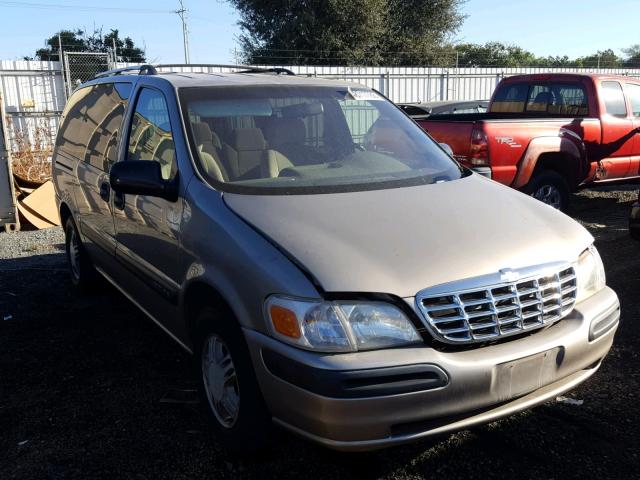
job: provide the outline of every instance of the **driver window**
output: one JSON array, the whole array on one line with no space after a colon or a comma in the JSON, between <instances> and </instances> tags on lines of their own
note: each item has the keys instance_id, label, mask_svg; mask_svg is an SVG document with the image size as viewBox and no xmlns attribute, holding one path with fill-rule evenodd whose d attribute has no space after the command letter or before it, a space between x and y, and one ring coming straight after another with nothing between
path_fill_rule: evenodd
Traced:
<instances>
[{"instance_id":1,"label":"driver window","mask_svg":"<svg viewBox=\"0 0 640 480\"><path fill-rule=\"evenodd\" d=\"M160 162L162 178L166 180L173 178L177 171L175 149L166 101L162 93L156 90L148 88L143 88L138 97L129 135L128 148L128 160L150 160Z\"/></svg>"}]
</instances>

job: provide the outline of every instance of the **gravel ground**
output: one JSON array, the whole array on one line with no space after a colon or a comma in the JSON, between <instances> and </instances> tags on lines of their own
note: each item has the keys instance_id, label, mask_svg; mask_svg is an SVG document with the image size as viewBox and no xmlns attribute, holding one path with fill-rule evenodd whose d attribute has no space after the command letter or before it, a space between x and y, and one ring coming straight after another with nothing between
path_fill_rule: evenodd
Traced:
<instances>
[{"instance_id":1,"label":"gravel ground","mask_svg":"<svg viewBox=\"0 0 640 480\"><path fill-rule=\"evenodd\" d=\"M640 358L637 346L640 341L640 245L629 239L625 226L630 204L637 194L637 186L616 186L574 194L572 215L593 232L607 269L608 281L622 300L623 318L614 347L598 373L567 396L584 402L580 406L556 401L493 424L436 440L365 454L342 454L325 450L283 433L268 453L250 460L231 457L207 430L198 405L162 402L169 391L191 389L189 357L110 286L92 297L78 298L71 294L64 266L63 239L61 229L0 235L0 477L21 479L178 478L412 478L516 478L525 479L582 478L640 478L640 391L639 384Z\"/></svg>"}]
</instances>

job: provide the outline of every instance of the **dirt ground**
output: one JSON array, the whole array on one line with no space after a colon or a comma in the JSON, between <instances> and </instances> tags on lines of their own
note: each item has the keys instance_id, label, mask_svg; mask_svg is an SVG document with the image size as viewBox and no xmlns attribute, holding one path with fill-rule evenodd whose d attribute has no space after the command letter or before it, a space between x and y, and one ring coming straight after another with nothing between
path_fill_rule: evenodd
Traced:
<instances>
[{"instance_id":1,"label":"dirt ground","mask_svg":"<svg viewBox=\"0 0 640 480\"><path fill-rule=\"evenodd\" d=\"M567 396L584 402L580 406L556 401L481 428L430 441L368 454L340 454L317 447L283 432L268 453L250 460L231 457L207 429L198 405L165 401L176 396L172 391L193 389L188 355L110 286L92 297L78 298L70 291L64 264L60 232L38 237L37 232L22 232L12 240L0 233L0 479L77 479L284 478L378 478L413 479L498 478L543 479L577 478L620 479L640 478L640 244L629 239L626 223L629 207L637 193L638 185L585 190L573 197L572 215L592 231L606 267L609 285L616 290L622 302L622 320L613 349L598 373Z\"/></svg>"}]
</instances>

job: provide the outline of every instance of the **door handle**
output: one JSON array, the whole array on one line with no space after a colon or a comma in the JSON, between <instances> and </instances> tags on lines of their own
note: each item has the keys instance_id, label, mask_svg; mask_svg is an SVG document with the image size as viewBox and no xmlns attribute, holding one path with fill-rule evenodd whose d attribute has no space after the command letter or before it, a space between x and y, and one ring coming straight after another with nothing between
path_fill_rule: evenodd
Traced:
<instances>
[{"instance_id":1,"label":"door handle","mask_svg":"<svg viewBox=\"0 0 640 480\"><path fill-rule=\"evenodd\" d=\"M116 192L114 195L114 207L120 210L124 210L125 204L125 198L124 194L120 192Z\"/></svg>"},{"instance_id":2,"label":"door handle","mask_svg":"<svg viewBox=\"0 0 640 480\"><path fill-rule=\"evenodd\" d=\"M109 202L110 198L110 187L109 183L105 182L102 182L100 186L100 198L106 202Z\"/></svg>"}]
</instances>

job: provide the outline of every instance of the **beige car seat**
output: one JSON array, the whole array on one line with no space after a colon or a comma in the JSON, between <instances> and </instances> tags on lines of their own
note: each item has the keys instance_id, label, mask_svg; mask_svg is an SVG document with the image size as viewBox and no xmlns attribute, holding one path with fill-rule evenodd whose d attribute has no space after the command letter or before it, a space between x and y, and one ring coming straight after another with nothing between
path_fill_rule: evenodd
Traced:
<instances>
[{"instance_id":1,"label":"beige car seat","mask_svg":"<svg viewBox=\"0 0 640 480\"><path fill-rule=\"evenodd\" d=\"M247 178L259 178L261 173L261 167L266 151L266 143L262 131L258 128L237 128L232 133L232 145L223 144L222 148L223 163L229 175L230 179Z\"/></svg>"},{"instance_id":2,"label":"beige car seat","mask_svg":"<svg viewBox=\"0 0 640 480\"><path fill-rule=\"evenodd\" d=\"M207 173L212 176L215 180L223 182L228 181L228 175L221 161L221 155L222 145L217 134L211 130L208 124L204 122L194 122L192 126L195 141L201 161Z\"/></svg>"}]
</instances>

